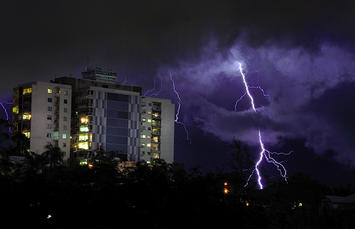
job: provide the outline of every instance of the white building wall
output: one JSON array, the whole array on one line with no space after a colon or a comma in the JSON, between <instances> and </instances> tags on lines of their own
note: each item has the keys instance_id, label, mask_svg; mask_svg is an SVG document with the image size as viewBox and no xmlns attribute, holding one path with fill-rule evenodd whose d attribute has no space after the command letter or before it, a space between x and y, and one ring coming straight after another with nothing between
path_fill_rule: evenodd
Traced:
<instances>
[{"instance_id":1,"label":"white building wall","mask_svg":"<svg viewBox=\"0 0 355 229\"><path fill-rule=\"evenodd\" d=\"M161 104L161 121L160 150L160 159L164 159L166 162L170 163L174 162L174 131L175 109L175 105L171 103L171 101L167 99L147 97L142 97L142 111L146 112L142 114L142 118L148 119L152 119L152 114L148 112L152 112L152 103L157 102ZM146 144L140 148L140 159L146 161L151 160L151 156L147 153L151 149L146 145L153 143L151 138L147 138L152 134L152 124L146 121L142 122L141 135L145 136L144 140L141 138L141 142Z\"/></svg>"},{"instance_id":2,"label":"white building wall","mask_svg":"<svg viewBox=\"0 0 355 229\"><path fill-rule=\"evenodd\" d=\"M45 146L49 144L56 145L54 132L58 131L58 147L65 153L64 158L65 160L69 158L70 154L70 129L71 107L71 87L72 86L41 82L32 83L31 106L31 125L30 146L30 150L38 154L42 154L46 150ZM48 89L52 89L52 93L48 93ZM52 102L48 102L48 98L52 98ZM47 109L51 106L51 110ZM47 119L51 116L51 120ZM63 120L65 116L67 120ZM67 103L64 103L65 98ZM57 120L58 124L55 124Z\"/></svg>"},{"instance_id":3,"label":"white building wall","mask_svg":"<svg viewBox=\"0 0 355 229\"><path fill-rule=\"evenodd\" d=\"M174 162L174 135L175 106L176 105L172 104L170 100L162 100L161 119L161 159L163 159L167 162L170 163Z\"/></svg>"}]
</instances>

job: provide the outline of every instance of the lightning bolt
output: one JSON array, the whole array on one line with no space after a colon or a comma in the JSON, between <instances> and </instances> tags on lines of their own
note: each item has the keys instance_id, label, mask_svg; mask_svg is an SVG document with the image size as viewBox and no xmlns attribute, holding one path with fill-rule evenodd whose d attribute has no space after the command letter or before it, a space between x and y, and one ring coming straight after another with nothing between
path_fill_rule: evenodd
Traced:
<instances>
[{"instance_id":1,"label":"lightning bolt","mask_svg":"<svg viewBox=\"0 0 355 229\"><path fill-rule=\"evenodd\" d=\"M162 89L162 81L159 77L160 83L160 85L159 90L156 91L156 81L155 77L153 83L153 88L150 89L146 91L143 95L144 96L157 96L159 93L160 95L160 93ZM153 93L155 91L157 92Z\"/></svg>"},{"instance_id":2,"label":"lightning bolt","mask_svg":"<svg viewBox=\"0 0 355 229\"><path fill-rule=\"evenodd\" d=\"M1 100L0 104L6 115L6 119L8 122L9 124L9 115L7 110L5 106L4 105L4 104L8 105L13 103L7 102L2 102ZM11 133L11 127L9 127L9 133Z\"/></svg>"},{"instance_id":3,"label":"lightning bolt","mask_svg":"<svg viewBox=\"0 0 355 229\"><path fill-rule=\"evenodd\" d=\"M162 90L162 79L160 78L159 77L160 81L160 87L158 91L152 94L151 95L151 96L155 96L159 95Z\"/></svg>"},{"instance_id":4,"label":"lightning bolt","mask_svg":"<svg viewBox=\"0 0 355 229\"><path fill-rule=\"evenodd\" d=\"M155 79L154 77L153 84L153 88L150 89L146 91L143 95L144 96L150 95L148 94L154 91L156 87Z\"/></svg>"},{"instance_id":5,"label":"lightning bolt","mask_svg":"<svg viewBox=\"0 0 355 229\"><path fill-rule=\"evenodd\" d=\"M172 83L173 89L174 92L178 99L178 107L175 116L175 122L178 124L182 125L185 131L186 135L186 140L190 142L191 144L191 141L189 137L189 133L184 122L179 121L180 109L181 109L182 101L180 95L177 90L175 84L175 82L172 76L171 71L170 73L170 79Z\"/></svg>"},{"instance_id":6,"label":"lightning bolt","mask_svg":"<svg viewBox=\"0 0 355 229\"><path fill-rule=\"evenodd\" d=\"M279 162L272 157L272 154L279 155L288 155L292 153L292 150L290 153L286 154L287 153L282 153L272 152L266 149L264 143L262 139L262 134L260 129L258 129L258 140L260 148L260 153L259 151L258 159L255 164L252 172L249 176L245 185L245 187L248 185L250 180L252 176L256 173L257 177L257 182L259 186L260 189L263 189L262 178L259 168L259 167L265 157L266 162L273 164L279 172L280 174L285 180L287 183L287 171L283 164ZM251 107L254 112L257 113L257 109L256 109L253 96L251 94L249 89L252 88L259 89L262 93L264 96L268 96L260 86L255 87L253 86L249 86L245 75L243 71L242 64L238 61L239 67L239 71L242 77L243 82L245 89L245 93L236 101L235 106L235 110L236 110L238 103L246 96L250 97L249 98Z\"/></svg>"},{"instance_id":7,"label":"lightning bolt","mask_svg":"<svg viewBox=\"0 0 355 229\"><path fill-rule=\"evenodd\" d=\"M265 93L264 89L259 86L248 86L249 90L250 88L253 89L259 89L264 97L269 97L269 95ZM234 107L234 111L237 111L237 109L239 102L241 102L243 98L247 95L247 92L246 92L236 100Z\"/></svg>"}]
</instances>

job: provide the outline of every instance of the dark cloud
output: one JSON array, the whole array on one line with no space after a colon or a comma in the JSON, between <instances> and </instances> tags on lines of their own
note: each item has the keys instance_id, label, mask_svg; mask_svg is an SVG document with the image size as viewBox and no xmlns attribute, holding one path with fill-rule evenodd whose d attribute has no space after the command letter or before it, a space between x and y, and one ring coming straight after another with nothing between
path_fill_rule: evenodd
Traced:
<instances>
[{"instance_id":1,"label":"dark cloud","mask_svg":"<svg viewBox=\"0 0 355 229\"><path fill-rule=\"evenodd\" d=\"M267 132L269 144L276 143L278 136L301 137L318 153L332 146L344 146L338 156L342 158L355 159L350 143L353 131L353 109L346 107L344 101L350 102L354 96L350 88L354 79L354 70L355 3L349 0L333 1L310 0L270 1L245 0L241 1L231 0L162 1L21 1L17 0L1 2L0 24L2 31L0 41L1 85L2 97L9 96L13 87L22 82L40 80L46 81L60 75L69 74L76 76L87 66L101 66L118 72L119 80L144 86L145 90L153 87L153 78L157 77L163 81L160 96L171 98L176 101L171 89L169 74L173 75L183 99L182 118L192 131L197 146L180 144L179 152L197 153L205 138L216 138L214 150L223 145L220 140L227 141L235 136L250 142L257 125ZM238 112L233 112L235 100L244 93L234 61L243 62L250 85L264 87L269 97L263 97L258 90L253 90L260 115L249 116L247 99L238 104ZM189 154L185 158L178 156L179 160L201 160ZM184 133L178 125L177 139L185 139ZM217 156L205 146L206 155L212 158Z\"/></svg>"}]
</instances>

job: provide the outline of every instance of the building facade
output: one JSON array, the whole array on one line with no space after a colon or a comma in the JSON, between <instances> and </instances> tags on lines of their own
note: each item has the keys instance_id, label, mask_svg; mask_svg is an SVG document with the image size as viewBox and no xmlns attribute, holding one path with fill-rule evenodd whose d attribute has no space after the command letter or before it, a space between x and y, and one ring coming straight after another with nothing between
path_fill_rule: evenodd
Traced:
<instances>
[{"instance_id":1,"label":"building facade","mask_svg":"<svg viewBox=\"0 0 355 229\"><path fill-rule=\"evenodd\" d=\"M52 83L38 82L24 84L14 89L13 104L13 118L14 132L23 133L30 141L30 151L40 154L46 151L46 146L50 144L57 146L64 152L64 159L68 159L70 155L71 110L71 86Z\"/></svg>"},{"instance_id":2,"label":"building facade","mask_svg":"<svg viewBox=\"0 0 355 229\"><path fill-rule=\"evenodd\" d=\"M174 121L175 107L170 100L166 99L147 97L142 97L141 106L141 143L140 158L145 161L151 161L155 159L164 159L166 162L171 163L174 161Z\"/></svg>"},{"instance_id":3,"label":"building facade","mask_svg":"<svg viewBox=\"0 0 355 229\"><path fill-rule=\"evenodd\" d=\"M57 78L50 83L37 82L30 84L22 85L14 90L14 111L15 131L23 133L31 140L31 150L37 153L41 153L44 146L49 143L59 146L66 154L66 160L70 154L84 158L89 156L90 152L105 151L108 156L127 161L149 161L160 158L172 163L174 159L174 105L167 99L141 97L141 87L120 84L115 82L116 78L116 73L97 68L84 71L82 79L70 77ZM48 106L43 106L45 101Z\"/></svg>"}]
</instances>

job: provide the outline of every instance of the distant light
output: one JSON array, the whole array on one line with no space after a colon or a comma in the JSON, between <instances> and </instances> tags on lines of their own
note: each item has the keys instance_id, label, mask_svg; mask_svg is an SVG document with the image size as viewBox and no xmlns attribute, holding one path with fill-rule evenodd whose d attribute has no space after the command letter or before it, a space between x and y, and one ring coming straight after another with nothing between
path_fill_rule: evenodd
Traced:
<instances>
[{"instance_id":1,"label":"distant light","mask_svg":"<svg viewBox=\"0 0 355 229\"><path fill-rule=\"evenodd\" d=\"M224 188L224 194L228 194L229 192L230 191L226 188Z\"/></svg>"},{"instance_id":2,"label":"distant light","mask_svg":"<svg viewBox=\"0 0 355 229\"><path fill-rule=\"evenodd\" d=\"M88 168L91 168L89 169L93 168L93 164L92 163L88 163Z\"/></svg>"},{"instance_id":3,"label":"distant light","mask_svg":"<svg viewBox=\"0 0 355 229\"><path fill-rule=\"evenodd\" d=\"M300 202L298 205L298 207L302 207L304 205Z\"/></svg>"},{"instance_id":4,"label":"distant light","mask_svg":"<svg viewBox=\"0 0 355 229\"><path fill-rule=\"evenodd\" d=\"M247 206L249 206L250 205L248 201L246 201L245 204Z\"/></svg>"},{"instance_id":5,"label":"distant light","mask_svg":"<svg viewBox=\"0 0 355 229\"><path fill-rule=\"evenodd\" d=\"M51 217L53 216L49 214L47 217L47 219L53 218Z\"/></svg>"},{"instance_id":6,"label":"distant light","mask_svg":"<svg viewBox=\"0 0 355 229\"><path fill-rule=\"evenodd\" d=\"M227 186L229 184L226 182L224 182L224 186Z\"/></svg>"}]
</instances>

